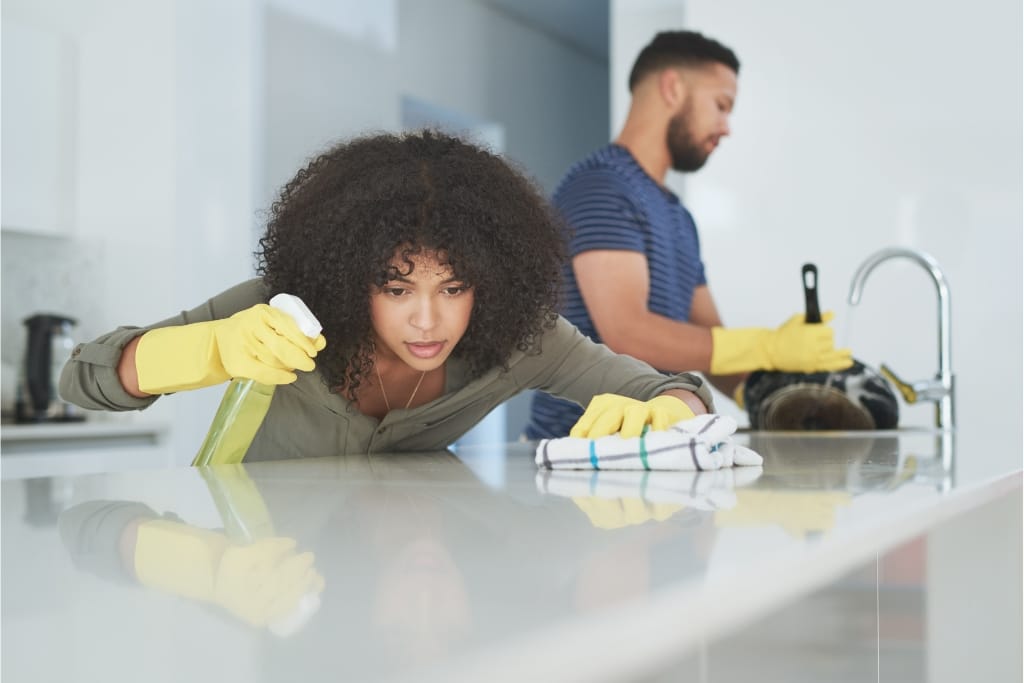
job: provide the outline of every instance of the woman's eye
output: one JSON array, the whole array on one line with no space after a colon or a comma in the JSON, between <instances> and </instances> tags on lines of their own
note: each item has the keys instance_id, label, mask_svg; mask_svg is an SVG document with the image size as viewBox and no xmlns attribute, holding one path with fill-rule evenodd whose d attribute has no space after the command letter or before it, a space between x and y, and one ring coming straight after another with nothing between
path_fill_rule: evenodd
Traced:
<instances>
[{"instance_id":1,"label":"woman's eye","mask_svg":"<svg viewBox=\"0 0 1024 683\"><path fill-rule=\"evenodd\" d=\"M406 293L406 289L399 287L385 287L383 290L385 294L394 297L399 297Z\"/></svg>"},{"instance_id":2,"label":"woman's eye","mask_svg":"<svg viewBox=\"0 0 1024 683\"><path fill-rule=\"evenodd\" d=\"M445 288L443 291L446 295L451 296L456 296L462 293L469 288L461 284L460 286L453 286Z\"/></svg>"}]
</instances>

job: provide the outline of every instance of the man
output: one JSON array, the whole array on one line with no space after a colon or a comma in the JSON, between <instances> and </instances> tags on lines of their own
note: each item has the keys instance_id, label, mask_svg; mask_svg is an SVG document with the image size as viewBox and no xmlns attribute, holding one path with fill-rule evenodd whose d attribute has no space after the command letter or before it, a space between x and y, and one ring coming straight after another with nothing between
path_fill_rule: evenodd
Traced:
<instances>
[{"instance_id":1,"label":"man","mask_svg":"<svg viewBox=\"0 0 1024 683\"><path fill-rule=\"evenodd\" d=\"M556 190L553 200L570 227L568 246L571 264L565 273L564 315L585 334L620 353L632 355L664 372L701 371L722 391L731 396L748 373L757 369L808 372L844 369L853 363L848 349L835 349L832 330L826 324L806 324L799 314L776 330L760 328L724 328L706 281L696 227L690 213L664 184L668 169L689 173L701 168L722 139L730 133L729 118L736 100L739 61L729 48L694 31L661 32L640 52L629 77L632 101L625 125L616 140L574 165ZM577 406L538 392L534 397L525 436L532 439L565 436L583 411Z\"/></svg>"}]
</instances>

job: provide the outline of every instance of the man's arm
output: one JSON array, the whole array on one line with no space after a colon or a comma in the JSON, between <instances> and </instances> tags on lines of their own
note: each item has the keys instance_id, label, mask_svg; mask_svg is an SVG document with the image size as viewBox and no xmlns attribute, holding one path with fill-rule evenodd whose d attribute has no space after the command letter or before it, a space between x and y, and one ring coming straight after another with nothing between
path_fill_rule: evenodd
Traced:
<instances>
[{"instance_id":1,"label":"man's arm","mask_svg":"<svg viewBox=\"0 0 1024 683\"><path fill-rule=\"evenodd\" d=\"M712 335L710 327L722 324L710 293L705 285L695 291L691 315L692 323L682 322L651 312L647 305L650 288L650 277L646 258L642 253L622 250L592 250L580 253L572 259L573 269L584 303L602 341L614 351L638 358L661 370L673 372L700 371L721 391L730 396L744 376L711 376ZM608 278L614 272L614 279Z\"/></svg>"},{"instance_id":2,"label":"man's arm","mask_svg":"<svg viewBox=\"0 0 1024 683\"><path fill-rule=\"evenodd\" d=\"M708 329L723 326L720 316L708 286L703 284L695 290L691 306L690 317L691 323ZM702 369L706 377L716 388L727 396L732 397L735 390L747 376L747 374L721 375L713 375Z\"/></svg>"}]
</instances>

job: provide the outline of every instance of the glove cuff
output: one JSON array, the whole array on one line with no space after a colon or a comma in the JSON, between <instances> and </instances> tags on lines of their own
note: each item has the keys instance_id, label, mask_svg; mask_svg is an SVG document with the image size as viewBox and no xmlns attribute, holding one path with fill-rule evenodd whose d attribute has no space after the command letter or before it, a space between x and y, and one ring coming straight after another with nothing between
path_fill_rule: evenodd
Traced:
<instances>
[{"instance_id":1,"label":"glove cuff","mask_svg":"<svg viewBox=\"0 0 1024 683\"><path fill-rule=\"evenodd\" d=\"M216 571L228 543L224 535L214 532L162 519L144 523L138 529L134 562L136 577L142 584L191 599L210 601L214 594Z\"/></svg>"},{"instance_id":2,"label":"glove cuff","mask_svg":"<svg viewBox=\"0 0 1024 683\"><path fill-rule=\"evenodd\" d=\"M221 383L231 378L221 364L216 346L214 331L217 321L179 326L158 328L145 333L140 339L136 351L135 363L140 390L149 394L162 394L205 387Z\"/></svg>"},{"instance_id":3,"label":"glove cuff","mask_svg":"<svg viewBox=\"0 0 1024 683\"><path fill-rule=\"evenodd\" d=\"M733 400L739 408L745 410L745 384L746 380L745 379L737 385L733 392L732 396Z\"/></svg>"},{"instance_id":4,"label":"glove cuff","mask_svg":"<svg viewBox=\"0 0 1024 683\"><path fill-rule=\"evenodd\" d=\"M710 372L714 375L730 375L760 370L774 370L770 355L765 351L773 331L763 328L733 328L715 327L711 329L712 337L712 352Z\"/></svg>"}]
</instances>

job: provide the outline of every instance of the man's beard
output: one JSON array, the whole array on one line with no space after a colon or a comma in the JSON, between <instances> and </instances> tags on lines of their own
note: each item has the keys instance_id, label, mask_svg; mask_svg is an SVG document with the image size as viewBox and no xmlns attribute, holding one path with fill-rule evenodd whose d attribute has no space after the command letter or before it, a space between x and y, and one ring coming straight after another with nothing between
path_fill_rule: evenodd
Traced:
<instances>
[{"instance_id":1,"label":"man's beard","mask_svg":"<svg viewBox=\"0 0 1024 683\"><path fill-rule=\"evenodd\" d=\"M670 120L667 133L667 144L669 151L673 170L680 172L692 172L700 169L708 159L710 152L705 152L692 135L687 125L687 116L689 112L689 107L677 114Z\"/></svg>"}]
</instances>

